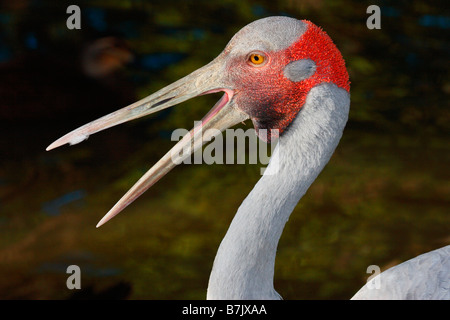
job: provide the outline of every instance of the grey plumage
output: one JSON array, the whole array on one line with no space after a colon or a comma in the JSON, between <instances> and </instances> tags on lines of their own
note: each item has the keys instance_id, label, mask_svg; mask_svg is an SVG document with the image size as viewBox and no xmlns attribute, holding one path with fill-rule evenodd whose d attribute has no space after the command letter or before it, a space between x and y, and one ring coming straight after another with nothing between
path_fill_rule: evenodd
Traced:
<instances>
[{"instance_id":1,"label":"grey plumage","mask_svg":"<svg viewBox=\"0 0 450 320\"><path fill-rule=\"evenodd\" d=\"M281 136L264 174L239 208L220 246L214 262L209 282L207 299L281 299L280 295L274 289L273 281L277 244L292 211L330 159L342 135L348 116L350 104L350 94L333 84L324 83L313 88L308 95L304 106L293 121L285 135Z\"/></svg>"},{"instance_id":2,"label":"grey plumage","mask_svg":"<svg viewBox=\"0 0 450 320\"><path fill-rule=\"evenodd\" d=\"M268 17L263 19L257 20L247 25L237 32L229 42L224 50L225 52L230 51L229 53L233 56L241 54L245 54L252 50L257 50L269 52L279 51L289 47L293 43L303 35L307 28L307 25L303 22L294 18L284 17Z\"/></svg>"},{"instance_id":3,"label":"grey plumage","mask_svg":"<svg viewBox=\"0 0 450 320\"><path fill-rule=\"evenodd\" d=\"M284 76L291 80L291 81L298 82L306 79L313 75L316 69L316 63L310 59L302 59L295 61L291 62L285 67L284 72Z\"/></svg>"},{"instance_id":4,"label":"grey plumage","mask_svg":"<svg viewBox=\"0 0 450 320\"><path fill-rule=\"evenodd\" d=\"M367 284L358 291L352 298L352 300L450 300L450 245L421 255L420 255L387 270L371 280L375 283L379 282L379 288L373 287Z\"/></svg>"}]
</instances>

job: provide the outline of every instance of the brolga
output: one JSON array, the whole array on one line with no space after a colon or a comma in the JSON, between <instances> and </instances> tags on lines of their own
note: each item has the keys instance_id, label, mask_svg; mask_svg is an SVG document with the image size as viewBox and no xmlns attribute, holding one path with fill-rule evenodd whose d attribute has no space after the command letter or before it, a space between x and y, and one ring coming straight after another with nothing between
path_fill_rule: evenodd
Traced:
<instances>
[{"instance_id":1,"label":"brolga","mask_svg":"<svg viewBox=\"0 0 450 320\"><path fill-rule=\"evenodd\" d=\"M181 155L180 161L212 139L213 132L222 131L248 119L252 121L258 136L269 142L279 139L266 171L240 206L219 248L212 267L207 293L207 299L281 299L273 287L274 269L277 246L284 227L293 209L330 159L341 137L348 118L350 101L349 77L341 54L328 35L320 28L308 21L285 17L268 17L251 23L236 33L220 55L207 65L149 96L135 103L76 129L51 144L47 150L66 144L75 144L84 140L90 135L102 130L167 108L199 95L220 92L225 93L205 117L165 155L127 192L99 222L97 226L101 226L121 211L179 163L173 159L175 155ZM432 254L441 258L428 260L422 256L420 266L433 264L439 270L446 266L448 272L435 277L433 291L449 296L448 258L450 246ZM407 267L400 267L400 274L421 271L407 269L412 263L406 262ZM393 276L395 288L403 282ZM432 276L427 271L419 277L424 282L427 275ZM407 298L406 293L392 298ZM362 293L354 298L365 298L366 294ZM387 289L376 291L382 296ZM415 278L406 276L406 283ZM441 289L441 285L446 285L447 290Z\"/></svg>"}]
</instances>

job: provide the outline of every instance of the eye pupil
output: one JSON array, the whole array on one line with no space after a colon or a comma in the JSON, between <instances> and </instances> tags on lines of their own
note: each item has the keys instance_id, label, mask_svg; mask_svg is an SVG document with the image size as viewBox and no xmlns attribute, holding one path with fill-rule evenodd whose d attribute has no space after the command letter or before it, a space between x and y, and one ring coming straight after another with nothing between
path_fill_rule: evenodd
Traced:
<instances>
[{"instance_id":1,"label":"eye pupil","mask_svg":"<svg viewBox=\"0 0 450 320\"><path fill-rule=\"evenodd\" d=\"M264 62L265 58L264 55L256 53L254 53L250 55L249 60L252 64L256 65L260 65Z\"/></svg>"}]
</instances>

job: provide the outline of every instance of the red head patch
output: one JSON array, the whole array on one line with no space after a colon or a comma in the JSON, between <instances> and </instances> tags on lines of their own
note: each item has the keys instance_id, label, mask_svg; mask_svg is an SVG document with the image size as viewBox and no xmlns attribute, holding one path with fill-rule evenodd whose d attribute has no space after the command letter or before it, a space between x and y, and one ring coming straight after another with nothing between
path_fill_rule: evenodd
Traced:
<instances>
[{"instance_id":1,"label":"red head patch","mask_svg":"<svg viewBox=\"0 0 450 320\"><path fill-rule=\"evenodd\" d=\"M233 80L236 86L235 97L238 106L249 115L260 138L270 142L272 138L277 138L269 131L276 128L280 135L294 119L304 104L308 93L314 87L322 83L333 83L349 92L350 88L349 77L341 54L331 39L321 28L306 20L301 21L307 25L307 29L299 39L286 49L279 51L266 53L268 61L264 66L251 68L235 65L239 69ZM309 58L315 65L315 70L313 74L301 81L293 81L284 75L284 69L290 62ZM258 132L262 129L267 129L267 139Z\"/></svg>"}]
</instances>

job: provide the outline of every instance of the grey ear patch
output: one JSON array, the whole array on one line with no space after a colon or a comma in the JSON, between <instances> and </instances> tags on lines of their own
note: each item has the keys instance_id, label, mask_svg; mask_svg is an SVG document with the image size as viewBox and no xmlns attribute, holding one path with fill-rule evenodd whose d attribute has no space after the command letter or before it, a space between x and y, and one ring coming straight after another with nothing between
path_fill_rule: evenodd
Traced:
<instances>
[{"instance_id":1,"label":"grey ear patch","mask_svg":"<svg viewBox=\"0 0 450 320\"><path fill-rule=\"evenodd\" d=\"M314 74L316 70L316 65L314 61L310 59L302 59L291 62L285 67L284 72L284 76L294 82L298 82L304 80L308 78Z\"/></svg>"}]
</instances>

